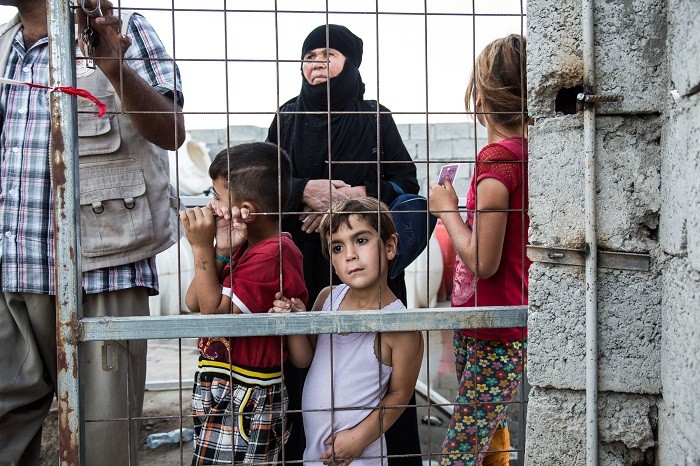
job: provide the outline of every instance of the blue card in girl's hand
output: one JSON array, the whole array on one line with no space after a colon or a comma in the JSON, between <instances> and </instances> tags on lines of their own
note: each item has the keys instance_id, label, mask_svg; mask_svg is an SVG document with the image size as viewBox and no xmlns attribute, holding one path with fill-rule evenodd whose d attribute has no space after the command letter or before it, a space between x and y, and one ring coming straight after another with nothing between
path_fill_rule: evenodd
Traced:
<instances>
[{"instance_id":1,"label":"blue card in girl's hand","mask_svg":"<svg viewBox=\"0 0 700 466\"><path fill-rule=\"evenodd\" d=\"M456 164L447 164L442 167L438 178L437 183L442 186L444 183L445 179L449 179L451 183L454 183L454 179L455 179L459 164L455 163Z\"/></svg>"}]
</instances>

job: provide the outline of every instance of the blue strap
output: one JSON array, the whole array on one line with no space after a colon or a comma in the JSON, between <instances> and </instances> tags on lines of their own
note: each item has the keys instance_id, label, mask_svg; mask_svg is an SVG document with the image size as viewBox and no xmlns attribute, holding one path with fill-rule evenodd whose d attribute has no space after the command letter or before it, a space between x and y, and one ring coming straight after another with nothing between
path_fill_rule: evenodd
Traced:
<instances>
[{"instance_id":1,"label":"blue strap","mask_svg":"<svg viewBox=\"0 0 700 466\"><path fill-rule=\"evenodd\" d=\"M399 195L404 194L404 192L400 186L396 183L392 181L390 181L390 183L392 186L396 194Z\"/></svg>"}]
</instances>

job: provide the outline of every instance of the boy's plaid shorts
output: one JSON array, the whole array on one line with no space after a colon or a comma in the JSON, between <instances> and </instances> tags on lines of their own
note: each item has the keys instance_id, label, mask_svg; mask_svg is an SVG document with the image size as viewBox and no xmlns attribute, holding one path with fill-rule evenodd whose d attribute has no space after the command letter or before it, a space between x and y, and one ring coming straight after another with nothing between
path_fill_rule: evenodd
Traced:
<instances>
[{"instance_id":1,"label":"boy's plaid shorts","mask_svg":"<svg viewBox=\"0 0 700 466\"><path fill-rule=\"evenodd\" d=\"M196 372L192 398L192 409L195 433L193 465L230 463L257 464L272 463L276 461L282 445L287 437L283 413L288 407L287 393L283 383L278 383L268 386L248 386L236 383L219 375L205 372Z\"/></svg>"}]
</instances>

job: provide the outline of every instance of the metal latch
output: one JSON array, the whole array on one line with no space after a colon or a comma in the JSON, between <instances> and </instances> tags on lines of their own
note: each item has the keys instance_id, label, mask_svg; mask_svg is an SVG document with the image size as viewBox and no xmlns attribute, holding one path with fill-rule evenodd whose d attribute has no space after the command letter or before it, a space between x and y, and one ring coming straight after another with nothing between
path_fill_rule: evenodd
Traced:
<instances>
[{"instance_id":1,"label":"metal latch","mask_svg":"<svg viewBox=\"0 0 700 466\"><path fill-rule=\"evenodd\" d=\"M107 372L117 371L118 367L118 356L117 347L118 343L113 341L105 341L102 345L102 369Z\"/></svg>"},{"instance_id":2,"label":"metal latch","mask_svg":"<svg viewBox=\"0 0 700 466\"><path fill-rule=\"evenodd\" d=\"M579 249L567 248L556 248L550 247L529 245L527 248L527 257L534 262L542 262L562 265L585 266L585 262L587 254L586 248ZM642 271L646 272L650 270L650 255L642 253L633 253L614 251L606 251L598 250L598 267L611 269L624 270Z\"/></svg>"},{"instance_id":3,"label":"metal latch","mask_svg":"<svg viewBox=\"0 0 700 466\"><path fill-rule=\"evenodd\" d=\"M585 91L577 94L577 110L579 111L583 110L583 109L586 104L593 105L597 103L612 102L620 102L624 100L624 95L603 95L591 94Z\"/></svg>"}]
</instances>

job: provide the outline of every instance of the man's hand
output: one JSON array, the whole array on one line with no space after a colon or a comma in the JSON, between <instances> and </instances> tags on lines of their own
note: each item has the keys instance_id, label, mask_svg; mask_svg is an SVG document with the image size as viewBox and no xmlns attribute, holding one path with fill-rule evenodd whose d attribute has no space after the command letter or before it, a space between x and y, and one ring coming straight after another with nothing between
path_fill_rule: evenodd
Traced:
<instances>
[{"instance_id":1,"label":"man's hand","mask_svg":"<svg viewBox=\"0 0 700 466\"><path fill-rule=\"evenodd\" d=\"M145 139L163 149L175 151L185 140L184 116L179 105L174 102L172 93L162 94L141 76L123 59L133 39L121 33L121 21L110 0L85 0L85 7L91 12L99 2L102 17L96 11L89 19L89 25L99 37L98 43L92 53L95 63L105 75L121 100L123 110L127 112L130 120L137 130ZM79 7L76 13L79 28L79 37L88 25L88 15ZM145 50L138 59L162 59L158 56L150 57ZM79 44L84 51L84 45L81 36Z\"/></svg>"},{"instance_id":2,"label":"man's hand","mask_svg":"<svg viewBox=\"0 0 700 466\"><path fill-rule=\"evenodd\" d=\"M99 2L101 12L105 16L90 16L89 25L99 37L97 45L93 47L93 55L96 64L108 76L119 71L120 59L124 57L126 51L131 45L132 41L128 36L121 34L121 19L114 14L113 4L108 0L85 0L85 5L89 12ZM81 50L85 50L81 32L88 28L88 16L82 8L77 8L77 15L79 38L79 43Z\"/></svg>"}]
</instances>

